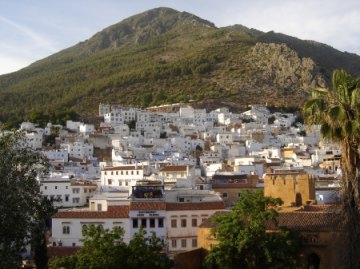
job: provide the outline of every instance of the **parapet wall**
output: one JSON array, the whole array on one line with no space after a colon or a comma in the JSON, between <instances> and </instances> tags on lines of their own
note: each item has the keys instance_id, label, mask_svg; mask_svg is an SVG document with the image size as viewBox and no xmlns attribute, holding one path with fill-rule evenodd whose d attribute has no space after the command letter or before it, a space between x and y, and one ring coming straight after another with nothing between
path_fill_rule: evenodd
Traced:
<instances>
[{"instance_id":1,"label":"parapet wall","mask_svg":"<svg viewBox=\"0 0 360 269\"><path fill-rule=\"evenodd\" d=\"M300 206L312 202L316 201L315 190L315 178L307 174L303 173L283 173L281 174L267 174L264 178L264 195L276 198L280 198L284 201L284 206L291 206L289 205Z\"/></svg>"}]
</instances>

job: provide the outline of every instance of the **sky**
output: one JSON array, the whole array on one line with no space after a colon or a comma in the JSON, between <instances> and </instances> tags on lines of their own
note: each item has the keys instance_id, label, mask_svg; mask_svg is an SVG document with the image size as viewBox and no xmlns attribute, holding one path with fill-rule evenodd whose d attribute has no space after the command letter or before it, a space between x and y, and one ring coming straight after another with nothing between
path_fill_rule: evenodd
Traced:
<instances>
[{"instance_id":1,"label":"sky","mask_svg":"<svg viewBox=\"0 0 360 269\"><path fill-rule=\"evenodd\" d=\"M16 71L30 64L87 39L103 29L126 18L153 8L162 7L169 7L177 10L191 13L214 23L217 27L221 27L239 24L266 32L273 31L293 36L302 39L313 40L327 44L341 51L346 51L360 55L360 0L355 0L0 0L0 75Z\"/></svg>"}]
</instances>

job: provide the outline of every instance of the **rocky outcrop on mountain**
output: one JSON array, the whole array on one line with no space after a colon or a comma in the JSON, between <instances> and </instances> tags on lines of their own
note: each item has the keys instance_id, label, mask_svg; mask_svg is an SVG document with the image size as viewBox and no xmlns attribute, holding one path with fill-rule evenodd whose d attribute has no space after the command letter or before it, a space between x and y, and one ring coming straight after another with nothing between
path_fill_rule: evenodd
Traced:
<instances>
[{"instance_id":1,"label":"rocky outcrop on mountain","mask_svg":"<svg viewBox=\"0 0 360 269\"><path fill-rule=\"evenodd\" d=\"M251 71L252 75L250 76L254 87L261 87L264 89L264 93L277 98L286 98L286 102L288 104L293 102L294 98L296 98L296 103L298 103L306 97L309 90L316 87L325 87L325 80L318 67L312 59L308 58L300 58L296 52L284 44L264 43L258 43L251 48L245 60L248 67ZM274 88L278 90L278 93L274 96ZM289 96L292 99L287 99Z\"/></svg>"}]
</instances>

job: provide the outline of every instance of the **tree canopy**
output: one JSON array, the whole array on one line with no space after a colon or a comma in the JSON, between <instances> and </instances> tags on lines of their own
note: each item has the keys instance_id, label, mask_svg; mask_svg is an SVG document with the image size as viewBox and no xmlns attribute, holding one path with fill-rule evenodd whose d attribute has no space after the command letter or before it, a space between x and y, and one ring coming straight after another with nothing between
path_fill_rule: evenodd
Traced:
<instances>
[{"instance_id":1,"label":"tree canopy","mask_svg":"<svg viewBox=\"0 0 360 269\"><path fill-rule=\"evenodd\" d=\"M296 255L301 245L300 236L295 232L282 227L276 227L276 219L278 215L276 207L282 204L282 200L278 198L264 197L262 191L247 192L241 192L241 200L234 206L230 212L216 215L212 218L213 225L212 234L219 242L217 245L213 246L209 254L206 258L206 263L215 265L219 268L229 269L242 268L296 268ZM268 231L266 227L270 225L277 228L272 231Z\"/></svg>"},{"instance_id":2,"label":"tree canopy","mask_svg":"<svg viewBox=\"0 0 360 269\"><path fill-rule=\"evenodd\" d=\"M45 203L44 199L41 195L37 177L40 174L46 173L48 167L46 162L41 155L28 148L22 146L24 136L19 132L14 132L8 133L2 132L0 135L0 187L1 191L0 196L0 268L16 268L19 264L21 257L22 250L29 244L39 242L33 238L36 231L45 231L39 227L46 221L43 218L50 207L44 207Z\"/></svg>"},{"instance_id":3,"label":"tree canopy","mask_svg":"<svg viewBox=\"0 0 360 269\"><path fill-rule=\"evenodd\" d=\"M81 269L117 269L121 268L132 269L163 269L170 268L170 263L165 253L162 252L164 248L164 243L153 234L148 238L144 229L140 228L139 232L135 234L133 238L128 245L123 242L123 237L124 233L123 229L116 227L111 230L105 229L100 225L84 226L83 233L83 247L75 254L68 257L56 258L51 261L52 268Z\"/></svg>"},{"instance_id":4,"label":"tree canopy","mask_svg":"<svg viewBox=\"0 0 360 269\"><path fill-rule=\"evenodd\" d=\"M360 202L360 153L359 149L360 139L360 78L355 78L343 70L334 70L332 77L332 88L328 89L322 88L317 88L312 91L312 98L308 101L304 107L304 114L305 122L309 124L319 124L321 127L320 131L322 135L326 140L338 143L341 147L341 163L342 177L341 192L342 210L345 227L343 229L347 232L348 248L343 256L345 257L344 264L348 268L360 268L360 250L357 245L360 239L360 226L359 228L360 216L359 210Z\"/></svg>"}]
</instances>

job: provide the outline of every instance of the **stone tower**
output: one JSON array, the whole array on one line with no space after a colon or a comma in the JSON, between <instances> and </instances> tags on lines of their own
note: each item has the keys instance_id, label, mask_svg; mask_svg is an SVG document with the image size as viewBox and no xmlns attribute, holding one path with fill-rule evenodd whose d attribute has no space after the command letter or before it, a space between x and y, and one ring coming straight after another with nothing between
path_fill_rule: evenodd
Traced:
<instances>
[{"instance_id":1,"label":"stone tower","mask_svg":"<svg viewBox=\"0 0 360 269\"><path fill-rule=\"evenodd\" d=\"M264 181L264 195L269 196L275 198L281 198L284 202L283 206L299 206L316 201L315 190L315 178L305 173L293 172L290 171L286 173L282 172L283 173L266 174Z\"/></svg>"}]
</instances>

